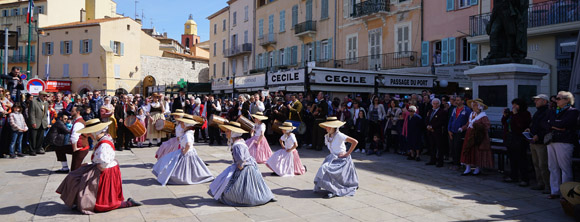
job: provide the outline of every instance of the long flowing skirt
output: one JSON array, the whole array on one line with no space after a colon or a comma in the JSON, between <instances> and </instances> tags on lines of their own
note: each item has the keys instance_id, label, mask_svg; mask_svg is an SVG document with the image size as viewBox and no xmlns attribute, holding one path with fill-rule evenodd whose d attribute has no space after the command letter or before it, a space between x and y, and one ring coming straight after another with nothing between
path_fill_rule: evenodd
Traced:
<instances>
[{"instance_id":1,"label":"long flowing skirt","mask_svg":"<svg viewBox=\"0 0 580 222\"><path fill-rule=\"evenodd\" d=\"M234 206L253 206L262 205L267 203L275 197L265 182L257 166L255 165L249 165L240 170L234 164L225 169L210 185L209 194L213 196L217 200L227 205Z\"/></svg>"},{"instance_id":2,"label":"long flowing skirt","mask_svg":"<svg viewBox=\"0 0 580 222\"><path fill-rule=\"evenodd\" d=\"M254 136L247 140L246 143L249 149L250 155L255 159L257 163L262 164L266 162L272 155L272 151L265 137L262 137L262 139L259 144L260 145L254 144L254 141L258 140L259 136Z\"/></svg>"},{"instance_id":3,"label":"long flowing skirt","mask_svg":"<svg viewBox=\"0 0 580 222\"><path fill-rule=\"evenodd\" d=\"M114 166L115 167L108 168L101 172L99 179L99 186L97 195L97 199L95 205L95 211L99 212L103 212L113 210L119 208L124 200L122 189L122 182L120 169L118 165Z\"/></svg>"},{"instance_id":4,"label":"long flowing skirt","mask_svg":"<svg viewBox=\"0 0 580 222\"><path fill-rule=\"evenodd\" d=\"M297 150L295 148L292 153L293 154L294 170L294 174L297 175L303 175L305 172L306 174L306 169L304 165L302 163L299 155Z\"/></svg>"},{"instance_id":5,"label":"long flowing skirt","mask_svg":"<svg viewBox=\"0 0 580 222\"><path fill-rule=\"evenodd\" d=\"M318 171L314 181L315 186L313 191L318 192L323 189L332 193L337 196L354 195L358 186L358 176L350 155L345 158L340 158L333 154L329 154L325 159Z\"/></svg>"},{"instance_id":6,"label":"long flowing skirt","mask_svg":"<svg viewBox=\"0 0 580 222\"><path fill-rule=\"evenodd\" d=\"M135 140L137 142L144 142L146 139L146 134L143 135L139 137L136 137ZM146 126L146 124L145 120L138 120L144 125L142 126Z\"/></svg>"},{"instance_id":7,"label":"long flowing skirt","mask_svg":"<svg viewBox=\"0 0 580 222\"><path fill-rule=\"evenodd\" d=\"M149 121L147 125L147 138L150 139L160 139L165 136L166 136L166 133L162 131L159 131L155 129L155 122L160 119L165 119L163 114L161 113L156 113L152 115L151 114Z\"/></svg>"},{"instance_id":8,"label":"long flowing skirt","mask_svg":"<svg viewBox=\"0 0 580 222\"><path fill-rule=\"evenodd\" d=\"M156 152L155 158L159 160L161 158L167 154L180 149L180 145L178 140L175 136L167 141L163 142Z\"/></svg>"},{"instance_id":9,"label":"long flowing skirt","mask_svg":"<svg viewBox=\"0 0 580 222\"><path fill-rule=\"evenodd\" d=\"M193 149L193 148L183 155L181 150L174 151L160 158L153 168L153 173L157 176L157 180L164 186L167 184L198 184L212 181L214 178L210 171L202 160Z\"/></svg>"},{"instance_id":10,"label":"long flowing skirt","mask_svg":"<svg viewBox=\"0 0 580 222\"><path fill-rule=\"evenodd\" d=\"M80 167L76 170L70 172L65 178L55 192L61 194L60 198L64 201L65 205L72 208L75 204L78 210L85 214L94 214L98 188L99 188L99 180L101 172L94 163Z\"/></svg>"},{"instance_id":11,"label":"long flowing skirt","mask_svg":"<svg viewBox=\"0 0 580 222\"><path fill-rule=\"evenodd\" d=\"M292 152L288 152L284 149L280 149L273 154L268 160L266 164L271 170L280 176L284 177L305 174L306 170L301 161L297 150L295 148Z\"/></svg>"}]
</instances>

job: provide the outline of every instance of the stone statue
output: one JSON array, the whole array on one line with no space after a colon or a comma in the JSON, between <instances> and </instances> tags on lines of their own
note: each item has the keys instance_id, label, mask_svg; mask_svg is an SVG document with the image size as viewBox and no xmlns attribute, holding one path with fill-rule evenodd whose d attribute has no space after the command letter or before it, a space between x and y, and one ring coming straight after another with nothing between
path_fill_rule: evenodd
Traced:
<instances>
[{"instance_id":1,"label":"stone statue","mask_svg":"<svg viewBox=\"0 0 580 222\"><path fill-rule=\"evenodd\" d=\"M501 64L508 63L516 63L531 64L531 60L525 59L527 55L527 36L528 16L529 0L494 0L494 5L490 19L486 26L486 31L490 38L490 51L488 55L482 62L483 65Z\"/></svg>"}]
</instances>

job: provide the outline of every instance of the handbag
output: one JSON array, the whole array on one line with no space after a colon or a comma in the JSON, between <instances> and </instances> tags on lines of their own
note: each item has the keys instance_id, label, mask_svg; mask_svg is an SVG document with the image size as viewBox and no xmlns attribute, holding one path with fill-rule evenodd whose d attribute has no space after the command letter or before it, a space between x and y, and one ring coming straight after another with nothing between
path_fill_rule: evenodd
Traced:
<instances>
[{"instance_id":1,"label":"handbag","mask_svg":"<svg viewBox=\"0 0 580 222\"><path fill-rule=\"evenodd\" d=\"M546 145L550 144L552 142L553 138L553 134L554 133L551 132L547 133L544 137L543 144Z\"/></svg>"}]
</instances>

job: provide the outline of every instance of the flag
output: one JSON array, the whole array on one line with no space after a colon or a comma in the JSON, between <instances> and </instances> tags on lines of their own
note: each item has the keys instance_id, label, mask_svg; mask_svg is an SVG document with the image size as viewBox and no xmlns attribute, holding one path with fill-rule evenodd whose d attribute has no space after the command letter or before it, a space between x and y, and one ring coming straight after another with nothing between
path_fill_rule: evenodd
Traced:
<instances>
[{"instance_id":1,"label":"flag","mask_svg":"<svg viewBox=\"0 0 580 222\"><path fill-rule=\"evenodd\" d=\"M26 23L29 23L33 21L33 16L34 4L33 0L29 0L29 4L27 14L27 18Z\"/></svg>"}]
</instances>

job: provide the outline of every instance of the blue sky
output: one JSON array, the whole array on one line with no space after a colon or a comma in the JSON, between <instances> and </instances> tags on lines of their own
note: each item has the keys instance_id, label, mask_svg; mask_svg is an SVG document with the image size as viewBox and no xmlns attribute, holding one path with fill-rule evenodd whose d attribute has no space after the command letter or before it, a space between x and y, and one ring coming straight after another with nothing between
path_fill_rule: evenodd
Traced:
<instances>
[{"instance_id":1,"label":"blue sky","mask_svg":"<svg viewBox=\"0 0 580 222\"><path fill-rule=\"evenodd\" d=\"M163 1L157 0L138 0L137 5L137 10L138 18L141 18L143 12L145 16L143 23L143 28L151 28L151 21L158 32L162 33L167 32L169 37L181 41L181 35L183 32L185 22L191 13L198 26L198 33L201 37L201 41L209 40L209 22L206 18L210 15L228 5L226 0L167 0ZM117 4L117 13L134 18L135 16L135 0L114 0Z\"/></svg>"}]
</instances>

